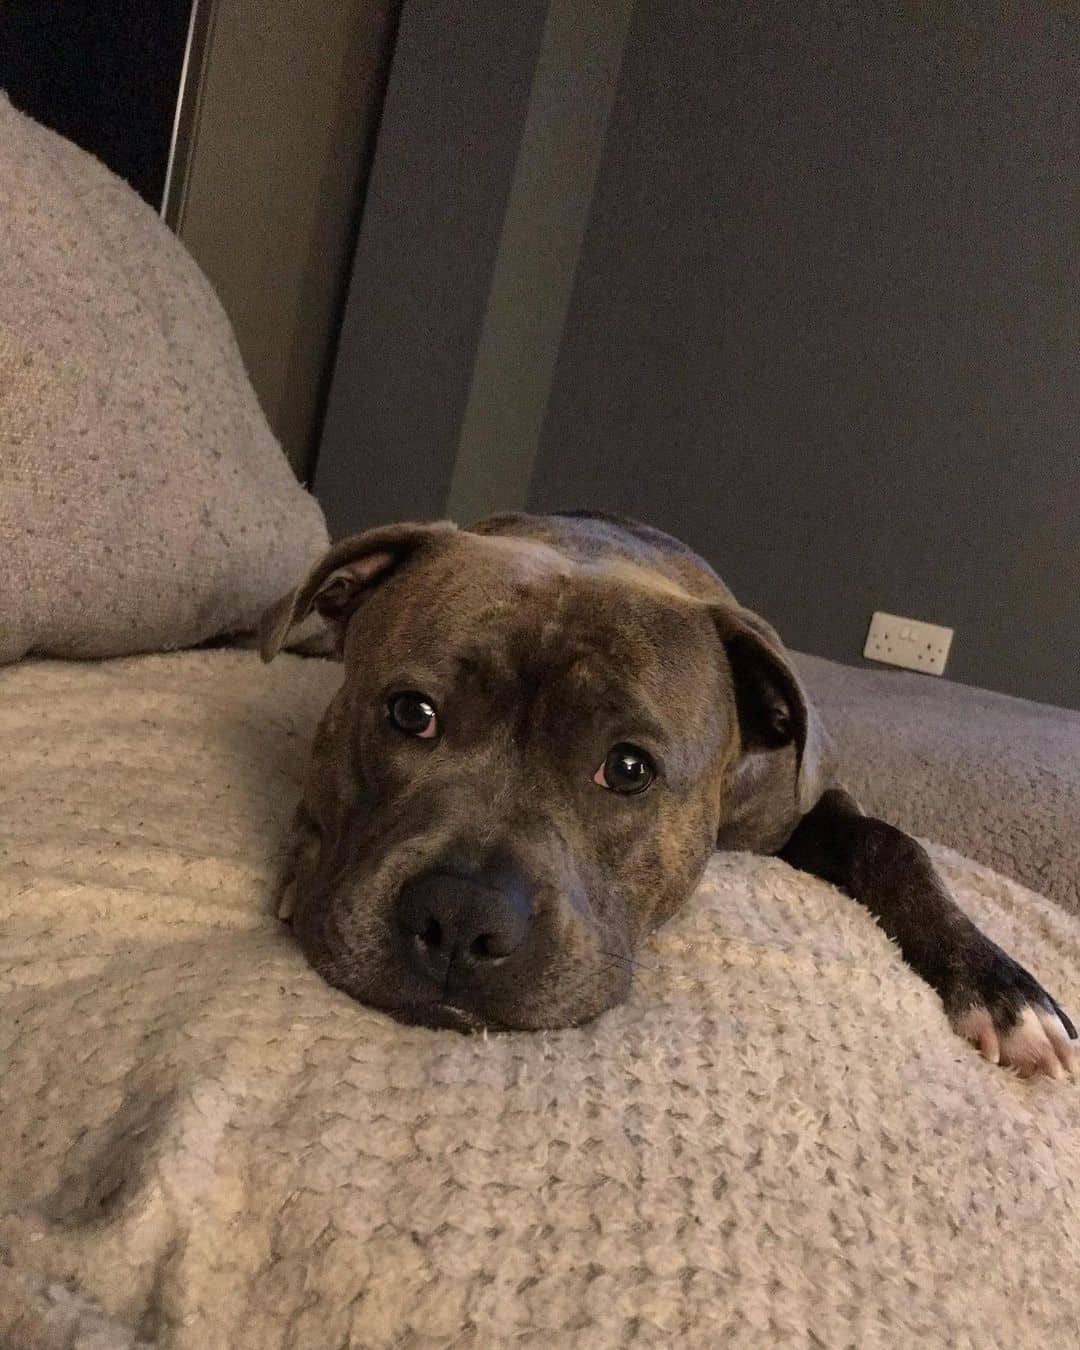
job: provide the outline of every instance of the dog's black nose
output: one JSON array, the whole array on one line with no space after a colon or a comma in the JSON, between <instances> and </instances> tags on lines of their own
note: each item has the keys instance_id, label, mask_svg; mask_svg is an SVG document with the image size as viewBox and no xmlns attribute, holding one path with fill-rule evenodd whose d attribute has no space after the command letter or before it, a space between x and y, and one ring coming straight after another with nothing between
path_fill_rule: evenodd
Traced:
<instances>
[{"instance_id":1,"label":"dog's black nose","mask_svg":"<svg viewBox=\"0 0 1080 1350\"><path fill-rule=\"evenodd\" d=\"M397 901L396 918L410 957L423 971L441 980L453 964L462 975L470 971L476 974L516 952L524 943L529 932L531 909L525 887L517 878L507 877L493 883L439 870L411 880L404 886Z\"/></svg>"}]
</instances>

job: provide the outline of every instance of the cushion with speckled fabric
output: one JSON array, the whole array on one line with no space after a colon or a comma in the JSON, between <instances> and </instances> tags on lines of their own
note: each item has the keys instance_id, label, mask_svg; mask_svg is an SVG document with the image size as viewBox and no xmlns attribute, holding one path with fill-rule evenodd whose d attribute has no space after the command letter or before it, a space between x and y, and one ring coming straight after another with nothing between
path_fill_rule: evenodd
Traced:
<instances>
[{"instance_id":1,"label":"cushion with speckled fabric","mask_svg":"<svg viewBox=\"0 0 1080 1350\"><path fill-rule=\"evenodd\" d=\"M259 408L226 318L212 290L182 245L134 192L89 155L22 115L0 96L0 663L31 653L91 657L179 647L252 627L261 609L286 590L327 543L319 506L297 483Z\"/></svg>"},{"instance_id":2,"label":"cushion with speckled fabric","mask_svg":"<svg viewBox=\"0 0 1080 1350\"><path fill-rule=\"evenodd\" d=\"M1024 1081L988 1063L951 1032L937 996L915 976L868 913L828 884L769 859L718 854L693 901L642 948L630 999L585 1027L484 1037L401 1026L324 984L274 915L271 890L315 722L343 674L340 665L290 656L264 667L251 652L224 649L92 663L25 662L0 672L0 1343L22 1350L619 1350L764 1346L940 1350L1075 1346L1080 1254L1080 1124L1076 1082ZM955 854L934 850L953 892L989 935L1017 954L1074 1010L1080 1005L1080 917Z\"/></svg>"}]
</instances>

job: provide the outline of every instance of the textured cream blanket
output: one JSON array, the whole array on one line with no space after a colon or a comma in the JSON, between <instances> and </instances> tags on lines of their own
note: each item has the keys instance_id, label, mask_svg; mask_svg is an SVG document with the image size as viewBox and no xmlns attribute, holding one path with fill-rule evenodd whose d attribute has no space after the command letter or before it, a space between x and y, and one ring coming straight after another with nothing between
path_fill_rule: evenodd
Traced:
<instances>
[{"instance_id":1,"label":"textured cream blanket","mask_svg":"<svg viewBox=\"0 0 1080 1350\"><path fill-rule=\"evenodd\" d=\"M399 1027L324 986L268 911L269 883L313 721L339 673L336 667L289 657L267 669L247 652L208 652L83 666L38 662L0 672L0 908L3 918L0 1021L0 1345L17 1350L116 1350L145 1344L167 1350L678 1346L963 1347L1077 1345L1079 1100L1075 1083L1024 1082L985 1063L950 1034L939 1006L864 912L832 889L768 859L718 857L694 905L649 944L631 1002L582 1030L484 1039ZM1080 920L956 855L938 854L963 904L1073 1008L1080 1011Z\"/></svg>"}]
</instances>

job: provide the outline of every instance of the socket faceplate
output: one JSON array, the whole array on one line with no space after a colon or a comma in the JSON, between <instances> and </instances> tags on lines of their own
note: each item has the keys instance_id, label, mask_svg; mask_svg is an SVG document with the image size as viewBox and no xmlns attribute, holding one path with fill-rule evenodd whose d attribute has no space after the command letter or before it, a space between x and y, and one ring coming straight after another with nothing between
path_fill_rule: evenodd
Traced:
<instances>
[{"instance_id":1,"label":"socket faceplate","mask_svg":"<svg viewBox=\"0 0 1080 1350\"><path fill-rule=\"evenodd\" d=\"M944 672L954 634L953 629L877 611L872 616L863 652L864 657L871 660L929 674L940 675Z\"/></svg>"}]
</instances>

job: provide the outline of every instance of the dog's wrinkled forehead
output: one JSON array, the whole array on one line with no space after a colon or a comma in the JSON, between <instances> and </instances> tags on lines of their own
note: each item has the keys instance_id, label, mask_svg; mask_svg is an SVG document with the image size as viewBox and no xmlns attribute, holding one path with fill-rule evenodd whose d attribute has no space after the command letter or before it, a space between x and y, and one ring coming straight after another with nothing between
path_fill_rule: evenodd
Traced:
<instances>
[{"instance_id":1,"label":"dog's wrinkled forehead","mask_svg":"<svg viewBox=\"0 0 1080 1350\"><path fill-rule=\"evenodd\" d=\"M548 545L510 538L474 536L461 532L403 569L374 594L350 630L345 657L357 670L398 668L403 678L414 669L417 676L448 681L463 667L514 690L547 679L590 696L614 697L619 689L659 715L670 715L674 699L685 712L703 712L715 703L719 664L715 629L705 608L671 583L625 561L579 564Z\"/></svg>"}]
</instances>

